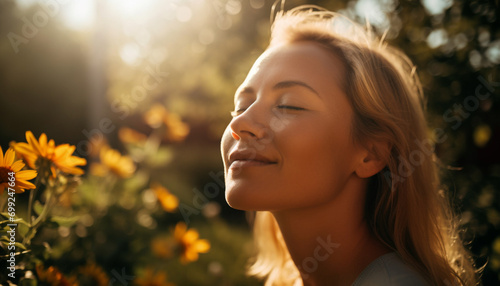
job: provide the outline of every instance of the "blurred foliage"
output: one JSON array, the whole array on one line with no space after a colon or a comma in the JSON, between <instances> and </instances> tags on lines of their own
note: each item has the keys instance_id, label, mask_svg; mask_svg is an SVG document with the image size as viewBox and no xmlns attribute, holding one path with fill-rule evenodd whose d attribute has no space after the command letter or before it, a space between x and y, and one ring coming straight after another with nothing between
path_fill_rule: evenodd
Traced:
<instances>
[{"instance_id":1,"label":"blurred foliage","mask_svg":"<svg viewBox=\"0 0 500 286\"><path fill-rule=\"evenodd\" d=\"M63 12L73 1L65 1L37 32L15 48L7 34L12 33L22 36L27 21L33 23L37 14L43 11L44 3L22 4L30 1L0 1L0 102L1 108L0 146L7 147L10 140L24 141L24 130L33 130L36 135L45 132L57 142L68 142L76 146L76 154L94 163L93 156L105 136L115 148L126 150L134 162L148 160L147 169L136 174L114 190L125 196L105 212L88 212L94 222L91 227L83 225L94 241L77 236L78 225L69 228L68 239L60 240L57 229L43 233L52 247L51 263L65 273L85 264L83 257L91 257L109 273L154 261L146 256L134 257L130 253L138 253L148 247L145 241L154 233L161 236L179 216L157 211L149 216L157 223L153 229L137 224L137 214L130 210L125 194L132 196L148 181L144 177L156 178L183 202L193 202L197 191L221 178L216 175L222 168L219 153L219 138L230 117L232 95L253 62L266 47L269 35L269 19L272 1L256 0L196 0L142 1L136 6L112 1L92 1L93 26L77 29L69 27ZM285 3L286 9L302 4L315 4L345 14L362 23L368 22L378 35L386 34L387 41L405 52L415 64L428 100L430 130L437 139L436 152L443 166L444 185L452 195L455 206L461 213L461 222L466 230L463 234L480 266L487 263L482 276L484 285L500 285L500 121L499 102L500 78L497 67L500 62L499 1L424 0L420 1L372 0L311 1L290 0ZM223 192L218 192L203 209L220 208L220 216L207 223L204 215L192 215L192 224L213 244L210 253L202 255L198 263L183 265L167 265L167 280L183 285L182 279L197 279L198 272L211 278L190 283L209 285L244 285L243 268L246 257L240 250L249 238L243 214L225 206ZM173 116L166 122L185 122L190 128L189 135L181 124L168 136L149 141L146 149L159 147L156 154L141 151L140 144L156 130L154 113L145 121L142 116L155 105L164 106ZM91 199L109 178L99 179L87 178L80 191ZM155 279L162 275L143 268L141 272ZM72 252L64 253L70 244ZM18 195L27 202L27 195ZM135 228L127 228L134 221Z\"/></svg>"},{"instance_id":2,"label":"blurred foliage","mask_svg":"<svg viewBox=\"0 0 500 286\"><path fill-rule=\"evenodd\" d=\"M219 217L220 207L216 202L207 202L213 191L221 192L222 185L209 192L204 189L197 192L195 197L203 202L198 204L184 194L177 195L165 187L162 176L154 176L156 170L173 163L172 150L168 143L182 141L189 132L189 127L161 106L156 105L144 114L143 119L152 129L148 135L128 128L125 136L121 136L122 142L131 155L123 155L117 150L111 148L103 137L93 138L95 151L88 156L93 162L84 178L79 177L84 173L79 167L87 164L84 159L72 155L76 147L68 144L57 145L43 133L37 140L30 131L26 132L26 142L11 142L11 148L4 154L0 149L0 183L2 190L0 197L0 247L0 266L9 271L0 272L0 281L15 285L156 285L251 285L256 283L244 277L243 270L250 251L248 244L248 231L236 226L231 227ZM23 198L22 194L29 195L27 206L23 204ZM22 161L32 170L19 171L25 166ZM28 183L29 179L35 179L35 184ZM159 120L150 120L153 116Z\"/></svg>"}]
</instances>

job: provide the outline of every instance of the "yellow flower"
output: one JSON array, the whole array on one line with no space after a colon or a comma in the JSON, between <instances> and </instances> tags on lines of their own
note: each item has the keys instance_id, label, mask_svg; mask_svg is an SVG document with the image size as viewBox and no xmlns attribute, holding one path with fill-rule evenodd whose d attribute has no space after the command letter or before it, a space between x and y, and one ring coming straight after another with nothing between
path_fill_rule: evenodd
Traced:
<instances>
[{"instance_id":1,"label":"yellow flower","mask_svg":"<svg viewBox=\"0 0 500 286\"><path fill-rule=\"evenodd\" d=\"M109 147L108 140L103 135L99 134L100 135L96 134L89 139L90 145L89 144L90 148L88 151L90 157L94 158L98 158L100 154L100 150L105 147Z\"/></svg>"},{"instance_id":2,"label":"yellow flower","mask_svg":"<svg viewBox=\"0 0 500 286\"><path fill-rule=\"evenodd\" d=\"M125 127L121 127L118 133L119 138L122 142L132 144L140 144L144 143L147 139L147 136L130 128Z\"/></svg>"},{"instance_id":3,"label":"yellow flower","mask_svg":"<svg viewBox=\"0 0 500 286\"><path fill-rule=\"evenodd\" d=\"M497 238L493 243L493 249L495 253L496 251L496 254L500 254L500 238Z\"/></svg>"},{"instance_id":4,"label":"yellow flower","mask_svg":"<svg viewBox=\"0 0 500 286\"><path fill-rule=\"evenodd\" d=\"M15 150L32 169L36 169L45 164L43 163L48 163L52 172L52 176L55 177L56 173L56 169L68 174L81 175L85 172L75 166L83 166L87 163L85 159L72 155L75 150L75 146L67 144L63 144L55 146L54 140L47 141L47 137L45 133L41 134L38 140L36 139L31 131L27 131L26 134L27 143L22 142L12 144Z\"/></svg>"},{"instance_id":5,"label":"yellow flower","mask_svg":"<svg viewBox=\"0 0 500 286\"><path fill-rule=\"evenodd\" d=\"M160 272L154 273L152 269L147 269L143 277L137 278L133 281L133 285L140 286L173 286L175 285L167 281L167 277L166 273L162 272Z\"/></svg>"},{"instance_id":6,"label":"yellow flower","mask_svg":"<svg viewBox=\"0 0 500 286\"><path fill-rule=\"evenodd\" d=\"M173 237L156 237L158 238L154 238L151 242L151 249L152 253L158 257L163 258L169 258L173 256L173 251L174 251L176 247L176 242L171 238Z\"/></svg>"},{"instance_id":7,"label":"yellow flower","mask_svg":"<svg viewBox=\"0 0 500 286\"><path fill-rule=\"evenodd\" d=\"M179 201L177 197L169 192L166 188L158 184L153 184L152 183L151 188L153 190L157 197L163 209L168 212L174 212L178 206L179 205Z\"/></svg>"},{"instance_id":8,"label":"yellow flower","mask_svg":"<svg viewBox=\"0 0 500 286\"><path fill-rule=\"evenodd\" d=\"M473 137L475 145L481 148L487 145L487 144L490 140L491 139L492 131L489 125L488 125L483 124L476 127L473 134Z\"/></svg>"},{"instance_id":9,"label":"yellow flower","mask_svg":"<svg viewBox=\"0 0 500 286\"><path fill-rule=\"evenodd\" d=\"M85 281L87 285L104 286L108 286L109 284L109 279L108 275L104 272L102 268L92 263L93 264L88 264L78 269L78 273L83 276L83 280Z\"/></svg>"},{"instance_id":10,"label":"yellow flower","mask_svg":"<svg viewBox=\"0 0 500 286\"><path fill-rule=\"evenodd\" d=\"M199 234L196 230L192 229L188 230L186 224L182 222L178 222L176 226L174 232L174 237L176 241L181 247L181 262L184 263L192 262L197 260L199 256L199 253L204 253L208 252L210 248L210 244L207 240L203 239L199 239Z\"/></svg>"},{"instance_id":11,"label":"yellow flower","mask_svg":"<svg viewBox=\"0 0 500 286\"><path fill-rule=\"evenodd\" d=\"M99 176L106 176L110 172L111 172L120 177L125 178L130 177L135 171L136 167L132 159L128 156L122 156L117 150L107 147L103 147L100 152L100 159L101 163L95 163L91 165L91 170L92 174Z\"/></svg>"},{"instance_id":12,"label":"yellow flower","mask_svg":"<svg viewBox=\"0 0 500 286\"><path fill-rule=\"evenodd\" d=\"M147 124L151 127L154 128L158 128L163 124L165 116L166 116L167 112L163 105L159 104L154 104L144 115L144 119Z\"/></svg>"},{"instance_id":13,"label":"yellow flower","mask_svg":"<svg viewBox=\"0 0 500 286\"><path fill-rule=\"evenodd\" d=\"M77 283L75 277L70 278L66 278L57 268L51 266L45 270L42 264L38 264L36 267L36 271L38 279L38 282L43 282L42 285L61 286L78 286L78 281Z\"/></svg>"},{"instance_id":14,"label":"yellow flower","mask_svg":"<svg viewBox=\"0 0 500 286\"><path fill-rule=\"evenodd\" d=\"M176 114L167 114L167 119L166 117L165 123L167 127L167 139L172 140L170 141L178 142L184 140L185 138L189 133L189 126L185 123L181 121L180 117Z\"/></svg>"},{"instance_id":15,"label":"yellow flower","mask_svg":"<svg viewBox=\"0 0 500 286\"><path fill-rule=\"evenodd\" d=\"M25 191L25 189L36 189L35 185L27 181L37 177L37 172L33 170L26 170L20 171L26 165L20 160L14 162L15 158L15 152L11 147L7 150L4 157L2 148L0 146L0 194L2 194L5 188L10 186L17 193L21 193ZM12 173L15 180L11 182L10 178L13 177L8 173Z\"/></svg>"},{"instance_id":16,"label":"yellow flower","mask_svg":"<svg viewBox=\"0 0 500 286\"><path fill-rule=\"evenodd\" d=\"M189 132L189 126L185 123L181 121L180 117L176 114L171 113L166 110L162 105L158 104L154 104L144 115L144 120L150 127L154 128L158 128L165 124L166 128L166 133L165 135L166 139L175 142L183 141Z\"/></svg>"}]
</instances>

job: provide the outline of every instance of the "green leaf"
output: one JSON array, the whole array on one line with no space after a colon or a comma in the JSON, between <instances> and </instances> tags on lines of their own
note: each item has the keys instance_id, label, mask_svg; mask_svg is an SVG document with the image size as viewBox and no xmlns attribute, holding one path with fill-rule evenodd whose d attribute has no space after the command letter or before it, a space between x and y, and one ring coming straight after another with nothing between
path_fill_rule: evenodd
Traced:
<instances>
[{"instance_id":1,"label":"green leaf","mask_svg":"<svg viewBox=\"0 0 500 286\"><path fill-rule=\"evenodd\" d=\"M130 178L125 181L124 189L128 192L133 193L137 192L143 189L144 185L146 185L149 179L149 175L147 173L138 171L140 172L137 172Z\"/></svg>"},{"instance_id":2,"label":"green leaf","mask_svg":"<svg viewBox=\"0 0 500 286\"><path fill-rule=\"evenodd\" d=\"M0 237L0 245L4 244L6 245L10 244L8 243L10 242L8 237L7 236L4 236Z\"/></svg>"},{"instance_id":3,"label":"green leaf","mask_svg":"<svg viewBox=\"0 0 500 286\"><path fill-rule=\"evenodd\" d=\"M23 219L17 216L14 217L14 221L12 221L10 220L10 216L4 218L5 220L0 221L0 227L4 226L2 225L13 224L23 224L27 226L29 226L29 224ZM5 213L3 213L2 216L4 216Z\"/></svg>"},{"instance_id":4,"label":"green leaf","mask_svg":"<svg viewBox=\"0 0 500 286\"><path fill-rule=\"evenodd\" d=\"M14 221L7 220L3 221L0 222L0 227L2 227L7 230L11 229L9 228L11 227L6 225L11 224L21 224L29 227L30 226L24 219L17 217L15 217Z\"/></svg>"},{"instance_id":5,"label":"green leaf","mask_svg":"<svg viewBox=\"0 0 500 286\"><path fill-rule=\"evenodd\" d=\"M39 202L41 201L35 201L33 205L33 209L36 214L39 215L42 213L44 206Z\"/></svg>"},{"instance_id":6,"label":"green leaf","mask_svg":"<svg viewBox=\"0 0 500 286\"><path fill-rule=\"evenodd\" d=\"M146 159L146 163L153 167L159 167L164 166L171 162L174 156L174 154L171 148L167 147L160 147L156 152L148 154L148 156Z\"/></svg>"},{"instance_id":7,"label":"green leaf","mask_svg":"<svg viewBox=\"0 0 500 286\"><path fill-rule=\"evenodd\" d=\"M19 224L17 230L18 230L18 234L22 237L25 237L30 228L30 227L24 224Z\"/></svg>"},{"instance_id":8,"label":"green leaf","mask_svg":"<svg viewBox=\"0 0 500 286\"><path fill-rule=\"evenodd\" d=\"M20 242L15 242L16 251L18 250L16 249L27 250L26 246Z\"/></svg>"},{"instance_id":9,"label":"green leaf","mask_svg":"<svg viewBox=\"0 0 500 286\"><path fill-rule=\"evenodd\" d=\"M76 223L80 218L79 216L73 217L68 217L54 216L50 218L51 221L57 223L59 226L70 227Z\"/></svg>"},{"instance_id":10,"label":"green leaf","mask_svg":"<svg viewBox=\"0 0 500 286\"><path fill-rule=\"evenodd\" d=\"M23 250L27 250L26 246L19 242L15 242L16 251ZM0 242L4 242L7 246L10 242L9 237L3 236L1 237L0 238Z\"/></svg>"}]
</instances>

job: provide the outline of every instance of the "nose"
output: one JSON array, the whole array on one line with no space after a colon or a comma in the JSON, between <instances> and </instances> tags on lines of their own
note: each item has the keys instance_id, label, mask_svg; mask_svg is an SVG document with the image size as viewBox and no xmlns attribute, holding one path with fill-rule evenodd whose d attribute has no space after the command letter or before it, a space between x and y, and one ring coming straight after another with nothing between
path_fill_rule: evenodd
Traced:
<instances>
[{"instance_id":1,"label":"nose","mask_svg":"<svg viewBox=\"0 0 500 286\"><path fill-rule=\"evenodd\" d=\"M236 140L244 140L248 139L259 140L265 138L269 134L266 122L266 115L264 110L259 110L259 107L254 103L248 108L240 114L236 116L232 120L229 125L231 132L232 137Z\"/></svg>"}]
</instances>

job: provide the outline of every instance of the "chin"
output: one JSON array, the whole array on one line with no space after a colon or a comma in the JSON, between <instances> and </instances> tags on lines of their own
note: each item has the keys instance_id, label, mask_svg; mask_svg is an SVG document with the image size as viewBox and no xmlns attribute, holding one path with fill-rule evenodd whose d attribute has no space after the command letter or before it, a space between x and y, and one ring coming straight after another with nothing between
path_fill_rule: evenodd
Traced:
<instances>
[{"instance_id":1,"label":"chin","mask_svg":"<svg viewBox=\"0 0 500 286\"><path fill-rule=\"evenodd\" d=\"M251 203L247 196L243 194L238 194L238 192L233 190L226 190L226 201L230 207L234 209L246 211L250 211L254 209L251 208Z\"/></svg>"},{"instance_id":2,"label":"chin","mask_svg":"<svg viewBox=\"0 0 500 286\"><path fill-rule=\"evenodd\" d=\"M228 204L231 208L239 210L247 211L268 210L261 204L265 201L257 197L254 192L248 190L236 189L226 189L225 197Z\"/></svg>"},{"instance_id":3,"label":"chin","mask_svg":"<svg viewBox=\"0 0 500 286\"><path fill-rule=\"evenodd\" d=\"M244 211L274 211L279 210L283 208L282 203L283 205L282 199L278 201L273 201L269 195L263 196L258 196L257 192L253 191L238 189L227 189L225 195L226 201L231 208Z\"/></svg>"}]
</instances>

